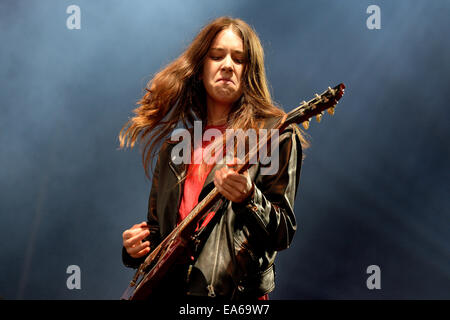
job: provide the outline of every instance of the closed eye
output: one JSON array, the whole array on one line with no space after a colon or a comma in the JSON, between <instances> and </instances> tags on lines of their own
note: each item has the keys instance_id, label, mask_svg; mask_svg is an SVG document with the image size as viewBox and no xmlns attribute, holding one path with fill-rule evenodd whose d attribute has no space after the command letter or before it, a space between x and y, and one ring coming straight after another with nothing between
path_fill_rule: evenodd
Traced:
<instances>
[{"instance_id":1,"label":"closed eye","mask_svg":"<svg viewBox=\"0 0 450 320\"><path fill-rule=\"evenodd\" d=\"M215 61L219 61L223 59L223 57L221 56L210 56L210 60L211 59ZM244 63L244 59L240 58L233 58L233 61L236 63L240 64Z\"/></svg>"}]
</instances>

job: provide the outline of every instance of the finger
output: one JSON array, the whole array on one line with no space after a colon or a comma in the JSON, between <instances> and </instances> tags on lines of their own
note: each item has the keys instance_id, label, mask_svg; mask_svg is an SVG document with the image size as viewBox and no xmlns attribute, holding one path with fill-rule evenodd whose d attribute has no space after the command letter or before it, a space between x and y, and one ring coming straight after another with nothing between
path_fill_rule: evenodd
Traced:
<instances>
[{"instance_id":1,"label":"finger","mask_svg":"<svg viewBox=\"0 0 450 320\"><path fill-rule=\"evenodd\" d=\"M150 248L148 247L133 255L131 256L134 258L140 258L144 256L150 252Z\"/></svg>"},{"instance_id":2,"label":"finger","mask_svg":"<svg viewBox=\"0 0 450 320\"><path fill-rule=\"evenodd\" d=\"M124 241L124 245L127 247L131 247L136 245L138 244L150 234L150 231L148 230L143 230L127 240Z\"/></svg>"},{"instance_id":3,"label":"finger","mask_svg":"<svg viewBox=\"0 0 450 320\"><path fill-rule=\"evenodd\" d=\"M246 181L230 179L232 178L228 177L222 181L221 186L223 187L227 186L228 187L227 190L231 189L235 189L241 191L246 188Z\"/></svg>"},{"instance_id":4,"label":"finger","mask_svg":"<svg viewBox=\"0 0 450 320\"><path fill-rule=\"evenodd\" d=\"M215 184L223 188L230 194L235 197L241 198L243 194L247 194L249 188L249 184L246 178L235 173L217 173L215 179Z\"/></svg>"},{"instance_id":5,"label":"finger","mask_svg":"<svg viewBox=\"0 0 450 320\"><path fill-rule=\"evenodd\" d=\"M250 183L251 182L249 178L243 175L235 173L229 173L223 178L222 183L223 184L227 184L240 190L247 187Z\"/></svg>"},{"instance_id":6,"label":"finger","mask_svg":"<svg viewBox=\"0 0 450 320\"><path fill-rule=\"evenodd\" d=\"M239 202L247 195L248 191L249 191L245 185L240 185L242 184L236 185L232 185L224 183L221 187L234 196L234 202Z\"/></svg>"},{"instance_id":7,"label":"finger","mask_svg":"<svg viewBox=\"0 0 450 320\"><path fill-rule=\"evenodd\" d=\"M237 172L239 165L240 164L235 164L233 165L228 165L228 166L223 169L225 169L225 173L227 173L240 174Z\"/></svg>"},{"instance_id":8,"label":"finger","mask_svg":"<svg viewBox=\"0 0 450 320\"><path fill-rule=\"evenodd\" d=\"M127 252L128 251L131 254L135 254L145 249L150 247L150 243L149 241L145 241L135 246L128 248Z\"/></svg>"},{"instance_id":9,"label":"finger","mask_svg":"<svg viewBox=\"0 0 450 320\"><path fill-rule=\"evenodd\" d=\"M122 235L124 241L125 240L126 240L130 238L135 235L135 234L137 232L132 229L128 229L124 231Z\"/></svg>"},{"instance_id":10,"label":"finger","mask_svg":"<svg viewBox=\"0 0 450 320\"><path fill-rule=\"evenodd\" d=\"M218 172L225 178L230 177L234 177L233 179L237 180L238 179L247 179L249 176L248 169L241 173L239 173L235 170L232 168L223 168Z\"/></svg>"},{"instance_id":11,"label":"finger","mask_svg":"<svg viewBox=\"0 0 450 320\"><path fill-rule=\"evenodd\" d=\"M237 177L240 175L235 171L231 169L225 167L221 169L217 171L216 170L215 176L218 177L220 181L223 181L225 179L227 179L232 176Z\"/></svg>"},{"instance_id":12,"label":"finger","mask_svg":"<svg viewBox=\"0 0 450 320\"><path fill-rule=\"evenodd\" d=\"M150 242L148 241L146 241L134 247L130 248L127 249L127 251L131 256L135 255L140 252L150 248Z\"/></svg>"},{"instance_id":13,"label":"finger","mask_svg":"<svg viewBox=\"0 0 450 320\"><path fill-rule=\"evenodd\" d=\"M236 201L235 197L223 188L221 186L217 186L218 191L227 199L234 202L235 199Z\"/></svg>"},{"instance_id":14,"label":"finger","mask_svg":"<svg viewBox=\"0 0 450 320\"><path fill-rule=\"evenodd\" d=\"M147 223L148 222L144 221L139 224L137 225L141 228L145 228L148 227L147 224Z\"/></svg>"},{"instance_id":15,"label":"finger","mask_svg":"<svg viewBox=\"0 0 450 320\"><path fill-rule=\"evenodd\" d=\"M150 231L148 230L144 230L136 234L132 237L128 239L124 240L124 246L127 247L131 247L137 244L145 238L150 234Z\"/></svg>"},{"instance_id":16,"label":"finger","mask_svg":"<svg viewBox=\"0 0 450 320\"><path fill-rule=\"evenodd\" d=\"M242 187L237 187L231 186L227 184L223 184L222 187L225 190L230 194L233 196L233 200L237 200L241 198L244 192Z\"/></svg>"},{"instance_id":17,"label":"finger","mask_svg":"<svg viewBox=\"0 0 450 320\"><path fill-rule=\"evenodd\" d=\"M219 192L223 195L229 200L233 201L234 202L238 202L239 200L242 196L242 194L240 190L242 190L242 187L235 187L225 183L222 183L218 188Z\"/></svg>"},{"instance_id":18,"label":"finger","mask_svg":"<svg viewBox=\"0 0 450 320\"><path fill-rule=\"evenodd\" d=\"M125 230L123 234L123 239L125 240L130 238L143 230L148 230L149 228L146 222L141 222L143 223L133 225L130 229Z\"/></svg>"},{"instance_id":19,"label":"finger","mask_svg":"<svg viewBox=\"0 0 450 320\"><path fill-rule=\"evenodd\" d=\"M229 173L224 180L225 181L231 181L236 183L247 184L247 177L244 176L240 174L234 173Z\"/></svg>"},{"instance_id":20,"label":"finger","mask_svg":"<svg viewBox=\"0 0 450 320\"><path fill-rule=\"evenodd\" d=\"M123 234L123 239L126 240L127 240L135 236L135 235L140 233L144 229L138 228L140 229L134 228L126 230L125 230Z\"/></svg>"},{"instance_id":21,"label":"finger","mask_svg":"<svg viewBox=\"0 0 450 320\"><path fill-rule=\"evenodd\" d=\"M225 175L225 172L224 174L223 169L216 171L215 174L214 180L216 184L217 184L221 185L223 181L223 179Z\"/></svg>"},{"instance_id":22,"label":"finger","mask_svg":"<svg viewBox=\"0 0 450 320\"><path fill-rule=\"evenodd\" d=\"M252 182L252 181L249 175L248 170L247 170L243 172L245 173L239 174L231 174L227 175L226 179L223 180L226 181L232 181L236 183L242 184L245 188L245 190L249 190L251 188Z\"/></svg>"},{"instance_id":23,"label":"finger","mask_svg":"<svg viewBox=\"0 0 450 320\"><path fill-rule=\"evenodd\" d=\"M232 158L231 160L227 160L226 164L228 165L226 166L236 166L240 165L244 163L244 161L236 157Z\"/></svg>"},{"instance_id":24,"label":"finger","mask_svg":"<svg viewBox=\"0 0 450 320\"><path fill-rule=\"evenodd\" d=\"M146 228L147 226L148 228L147 223L148 222L144 221L138 224L132 225L134 226L130 229Z\"/></svg>"}]
</instances>

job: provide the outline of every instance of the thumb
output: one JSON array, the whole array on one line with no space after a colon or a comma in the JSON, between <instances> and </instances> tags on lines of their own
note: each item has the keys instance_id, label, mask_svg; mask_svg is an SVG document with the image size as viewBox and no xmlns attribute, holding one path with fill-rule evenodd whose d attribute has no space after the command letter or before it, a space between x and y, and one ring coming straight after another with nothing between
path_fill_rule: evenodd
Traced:
<instances>
[{"instance_id":1,"label":"thumb","mask_svg":"<svg viewBox=\"0 0 450 320\"><path fill-rule=\"evenodd\" d=\"M237 166L244 163L244 161L240 161L242 160L236 157L230 158L232 157L228 158L227 158L226 162L227 166Z\"/></svg>"}]
</instances>

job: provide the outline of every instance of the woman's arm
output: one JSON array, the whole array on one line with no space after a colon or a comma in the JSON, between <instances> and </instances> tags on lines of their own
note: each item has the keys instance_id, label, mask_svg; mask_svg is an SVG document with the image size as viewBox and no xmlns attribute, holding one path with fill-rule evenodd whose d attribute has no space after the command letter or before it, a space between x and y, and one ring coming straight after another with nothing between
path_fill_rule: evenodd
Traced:
<instances>
[{"instance_id":1,"label":"woman's arm","mask_svg":"<svg viewBox=\"0 0 450 320\"><path fill-rule=\"evenodd\" d=\"M159 224L156 212L156 202L157 198L158 184L160 165L160 161L159 156L158 158L153 175L151 189L149 197L147 218L146 227L149 231L149 235L141 241L150 241L150 249L144 256L137 258L133 258L127 251L125 247L123 247L122 252L122 260L125 266L132 268L137 268L145 259L150 252L159 244L160 240Z\"/></svg>"},{"instance_id":2,"label":"woman's arm","mask_svg":"<svg viewBox=\"0 0 450 320\"><path fill-rule=\"evenodd\" d=\"M258 175L254 182L254 189L253 193L246 201L239 203L232 202L232 207L237 215L242 215L248 221L247 226L252 235L257 237L258 242L270 247L274 250L279 251L288 248L293 238L296 228L296 220L294 210L293 212L295 198L299 181L302 159L302 152L300 140L295 129L289 127L279 136L279 169L274 175Z\"/></svg>"}]
</instances>

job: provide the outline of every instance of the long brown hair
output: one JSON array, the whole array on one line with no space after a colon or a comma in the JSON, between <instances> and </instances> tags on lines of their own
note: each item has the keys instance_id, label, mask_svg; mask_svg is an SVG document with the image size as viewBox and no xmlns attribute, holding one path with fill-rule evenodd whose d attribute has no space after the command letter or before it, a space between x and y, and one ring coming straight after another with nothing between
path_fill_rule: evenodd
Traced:
<instances>
[{"instance_id":1,"label":"long brown hair","mask_svg":"<svg viewBox=\"0 0 450 320\"><path fill-rule=\"evenodd\" d=\"M135 114L124 126L119 133L120 149L125 146L133 148L136 142L146 142L141 155L147 177L149 177L149 167L160 143L168 137L171 132L181 124L186 128L192 127L195 120L199 120L206 124L207 120L206 97L206 92L200 77L210 47L217 34L222 30L230 28L243 40L245 63L242 77L243 85L243 94L233 105L228 117L227 127L233 129L257 129L261 121L268 118L284 116L285 112L274 104L268 89L264 65L264 51L256 33L244 20L228 17L221 17L212 21L202 29L183 53L176 59L160 71L150 80L145 89L146 93L138 102L139 107L133 110ZM303 148L307 146L307 142L300 133Z\"/></svg>"}]
</instances>

